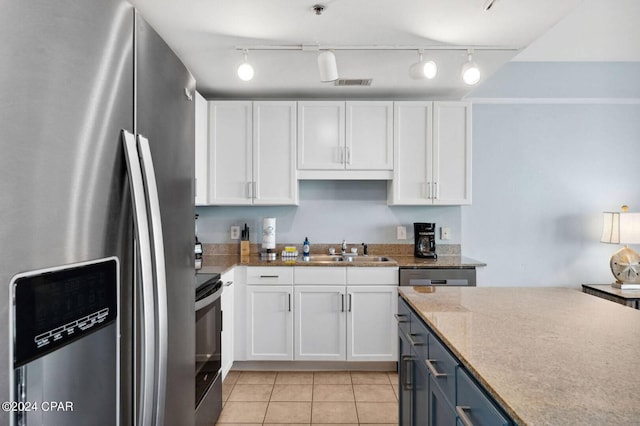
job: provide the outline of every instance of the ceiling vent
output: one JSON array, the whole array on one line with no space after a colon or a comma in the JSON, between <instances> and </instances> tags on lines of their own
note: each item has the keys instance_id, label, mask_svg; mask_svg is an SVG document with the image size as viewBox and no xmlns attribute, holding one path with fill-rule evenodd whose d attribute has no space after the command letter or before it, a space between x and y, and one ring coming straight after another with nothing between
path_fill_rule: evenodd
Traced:
<instances>
[{"instance_id":1,"label":"ceiling vent","mask_svg":"<svg viewBox=\"0 0 640 426\"><path fill-rule=\"evenodd\" d=\"M334 82L335 86L371 86L372 80L373 79L339 79Z\"/></svg>"}]
</instances>

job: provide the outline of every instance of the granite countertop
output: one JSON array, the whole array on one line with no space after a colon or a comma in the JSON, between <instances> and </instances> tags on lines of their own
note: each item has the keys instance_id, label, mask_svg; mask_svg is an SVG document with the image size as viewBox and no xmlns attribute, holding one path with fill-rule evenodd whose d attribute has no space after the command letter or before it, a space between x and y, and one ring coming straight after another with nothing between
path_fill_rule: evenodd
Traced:
<instances>
[{"instance_id":1,"label":"granite countertop","mask_svg":"<svg viewBox=\"0 0 640 426\"><path fill-rule=\"evenodd\" d=\"M264 260L257 254L252 255L247 259L242 261L240 255L227 254L225 255L207 255L203 256L203 267L199 272L212 272L221 273L235 266L241 265L252 266L306 266L341 267L345 266L350 267L390 267L413 268L473 268L482 266L486 266L486 264L464 257L456 255L440 255L437 260L417 258L413 256L400 255L386 256L391 260L387 262L368 262L364 261L354 262L313 262L313 254L308 261L304 260L299 256L293 259L283 259L279 257L275 260Z\"/></svg>"},{"instance_id":2,"label":"granite countertop","mask_svg":"<svg viewBox=\"0 0 640 426\"><path fill-rule=\"evenodd\" d=\"M399 287L399 293L434 330L468 369L518 424L607 425L623 425L638 424L640 417L640 361L640 311L583 293L576 289L542 287L538 288L436 287Z\"/></svg>"}]
</instances>

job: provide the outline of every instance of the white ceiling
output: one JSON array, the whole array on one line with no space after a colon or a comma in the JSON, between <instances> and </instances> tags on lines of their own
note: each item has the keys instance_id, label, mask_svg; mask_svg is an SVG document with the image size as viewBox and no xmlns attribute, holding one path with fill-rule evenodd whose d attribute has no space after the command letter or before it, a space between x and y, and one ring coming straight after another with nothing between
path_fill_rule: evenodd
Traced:
<instances>
[{"instance_id":1,"label":"white ceiling","mask_svg":"<svg viewBox=\"0 0 640 426\"><path fill-rule=\"evenodd\" d=\"M358 98L374 97L460 99L472 89L460 81L460 68L466 57L465 50L438 50L425 52L438 61L439 73L435 80L416 81L409 78L408 68L417 58L417 50L338 50L342 46L438 47L476 47L474 58L483 71L482 82L508 61L555 61L640 60L640 0L496 0L490 11L484 11L485 0L215 0L132 0L132 2L181 58L197 79L199 91L209 98L319 97ZM340 78L373 78L371 87L336 87L331 83L319 83L315 52L299 51L249 50L249 61L255 69L255 78L249 82L243 82L236 76L236 68L242 61L242 54L237 47L317 45L335 47ZM316 3L323 3L327 9L318 17L311 8ZM511 48L516 50L483 50L487 47Z\"/></svg>"}]
</instances>

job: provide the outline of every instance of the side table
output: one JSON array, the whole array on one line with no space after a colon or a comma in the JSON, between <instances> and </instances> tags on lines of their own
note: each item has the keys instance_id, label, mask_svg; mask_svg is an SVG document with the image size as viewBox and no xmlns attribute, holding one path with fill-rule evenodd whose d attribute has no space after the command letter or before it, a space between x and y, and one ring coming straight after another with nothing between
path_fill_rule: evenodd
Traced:
<instances>
[{"instance_id":1,"label":"side table","mask_svg":"<svg viewBox=\"0 0 640 426\"><path fill-rule=\"evenodd\" d=\"M640 309L640 290L623 290L612 287L610 284L582 284L582 292L589 294L605 299L624 305L637 309Z\"/></svg>"}]
</instances>

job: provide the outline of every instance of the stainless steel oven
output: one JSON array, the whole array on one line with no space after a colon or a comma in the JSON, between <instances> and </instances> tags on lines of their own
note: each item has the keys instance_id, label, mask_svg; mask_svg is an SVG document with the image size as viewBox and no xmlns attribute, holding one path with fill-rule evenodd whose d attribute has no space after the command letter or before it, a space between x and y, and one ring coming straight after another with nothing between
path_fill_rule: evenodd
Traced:
<instances>
[{"instance_id":1,"label":"stainless steel oven","mask_svg":"<svg viewBox=\"0 0 640 426\"><path fill-rule=\"evenodd\" d=\"M196 330L195 390L196 394L196 424L215 424L222 408L221 349L222 316L221 307L221 297L223 286L219 274L196 274L196 322L195 326Z\"/></svg>"}]
</instances>

